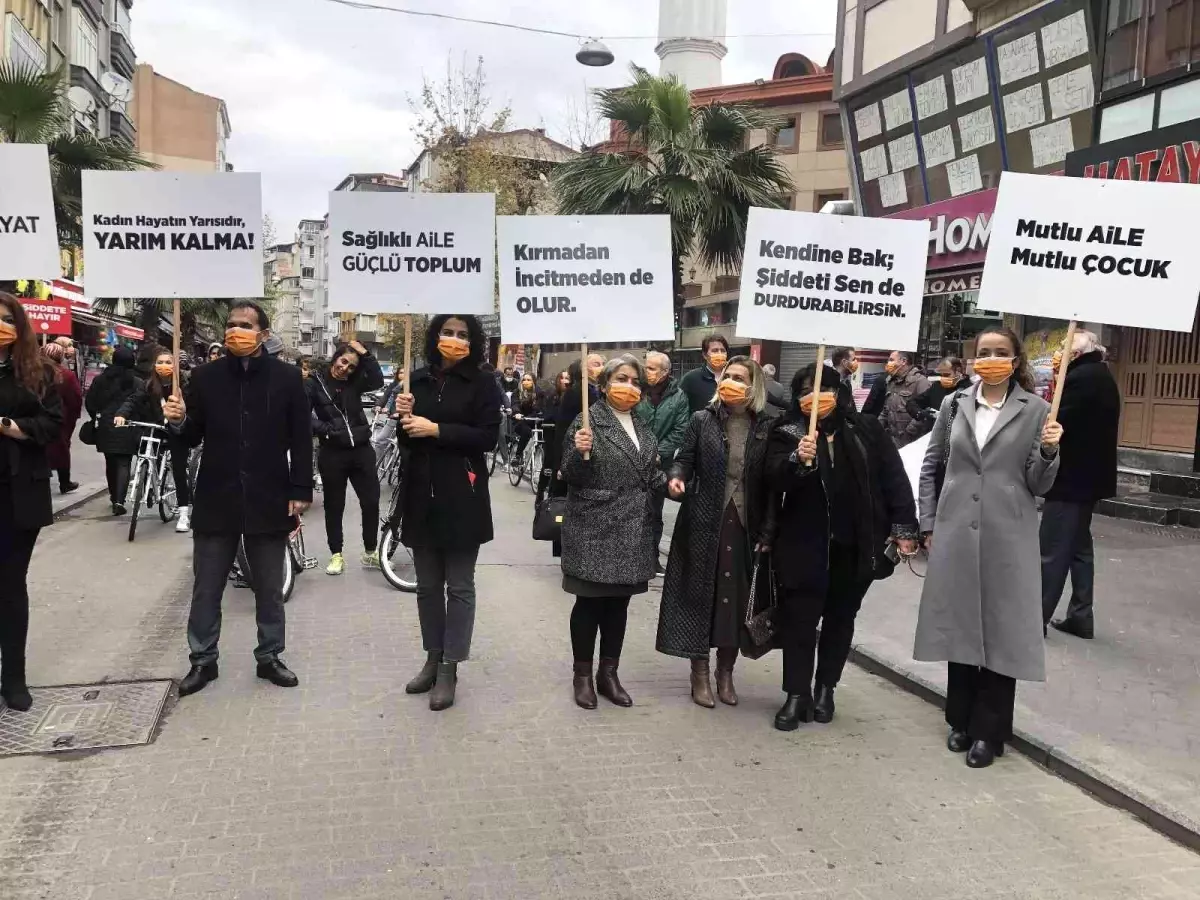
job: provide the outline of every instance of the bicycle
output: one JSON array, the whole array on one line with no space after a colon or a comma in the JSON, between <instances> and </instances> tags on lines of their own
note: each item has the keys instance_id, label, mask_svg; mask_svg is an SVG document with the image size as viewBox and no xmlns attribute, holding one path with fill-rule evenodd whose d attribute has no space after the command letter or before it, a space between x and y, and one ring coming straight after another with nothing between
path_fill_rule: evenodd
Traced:
<instances>
[{"instance_id":1,"label":"bicycle","mask_svg":"<svg viewBox=\"0 0 1200 900\"><path fill-rule=\"evenodd\" d=\"M498 434L496 446L486 454L485 461L489 476L494 476L499 461L505 461L506 467L516 445L516 439L512 431L509 410L501 409L502 421Z\"/></svg>"},{"instance_id":2,"label":"bicycle","mask_svg":"<svg viewBox=\"0 0 1200 900\"><path fill-rule=\"evenodd\" d=\"M317 558L306 555L301 516L295 516L296 527L288 536L282 594L284 603L288 602L294 590L297 575L308 569L316 568L318 564ZM229 578L234 581L236 586L243 586L253 588L253 574L247 556L243 537L239 542L234 565Z\"/></svg>"},{"instance_id":3,"label":"bicycle","mask_svg":"<svg viewBox=\"0 0 1200 900\"><path fill-rule=\"evenodd\" d=\"M379 542L380 567L386 580L396 589L408 593L414 593L417 589L415 566L411 551L400 542L403 512L403 462L398 453L396 462L397 478L397 488L393 493L389 510L381 520L381 530Z\"/></svg>"},{"instance_id":4,"label":"bicycle","mask_svg":"<svg viewBox=\"0 0 1200 900\"><path fill-rule=\"evenodd\" d=\"M534 473L540 473L544 456L544 450L542 432L543 419L539 417L528 417L522 420L532 425L532 434L522 456L516 457L515 450L519 443L519 437L514 435L510 438L511 444L508 468L509 483L517 488L523 479L528 478L532 489L536 491L536 483Z\"/></svg>"},{"instance_id":5,"label":"bicycle","mask_svg":"<svg viewBox=\"0 0 1200 900\"><path fill-rule=\"evenodd\" d=\"M140 513L143 505L147 508L157 504L162 522L167 523L174 519L178 510L177 495L171 465L170 454L164 447L167 428L160 424L129 421L122 427L137 427L149 432L141 435L138 452L133 463L133 469L126 499L131 517L128 535L128 542L134 541Z\"/></svg>"}]
</instances>

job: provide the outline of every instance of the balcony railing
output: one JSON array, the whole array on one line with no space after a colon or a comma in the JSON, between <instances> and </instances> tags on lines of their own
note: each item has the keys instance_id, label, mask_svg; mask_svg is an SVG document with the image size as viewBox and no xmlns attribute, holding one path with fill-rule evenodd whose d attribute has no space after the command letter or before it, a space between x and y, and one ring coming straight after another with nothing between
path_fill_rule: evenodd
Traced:
<instances>
[{"instance_id":1,"label":"balcony railing","mask_svg":"<svg viewBox=\"0 0 1200 900\"><path fill-rule=\"evenodd\" d=\"M104 4L103 0L74 0L75 4L85 12L97 27L104 21Z\"/></svg>"},{"instance_id":2,"label":"balcony railing","mask_svg":"<svg viewBox=\"0 0 1200 900\"><path fill-rule=\"evenodd\" d=\"M110 33L111 63L112 68L126 78L133 79L136 65L136 55L131 42L125 34L115 28Z\"/></svg>"},{"instance_id":3,"label":"balcony railing","mask_svg":"<svg viewBox=\"0 0 1200 900\"><path fill-rule=\"evenodd\" d=\"M111 110L110 115L110 136L123 141L133 147L136 143L136 129L126 113L118 110Z\"/></svg>"}]
</instances>

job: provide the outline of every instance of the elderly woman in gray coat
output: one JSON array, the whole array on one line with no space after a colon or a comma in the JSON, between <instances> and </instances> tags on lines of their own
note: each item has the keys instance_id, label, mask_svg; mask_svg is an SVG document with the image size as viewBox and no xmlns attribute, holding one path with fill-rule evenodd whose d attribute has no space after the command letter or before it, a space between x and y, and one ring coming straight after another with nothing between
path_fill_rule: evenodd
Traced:
<instances>
[{"instance_id":1,"label":"elderly woman in gray coat","mask_svg":"<svg viewBox=\"0 0 1200 900\"><path fill-rule=\"evenodd\" d=\"M597 378L602 400L591 410L589 428L583 428L580 415L565 434L561 472L568 489L562 532L563 590L577 597L571 617L575 702L585 710L597 707L597 691L618 706L629 707L633 703L616 675L625 634L630 596L647 592L659 559L655 542L655 496L666 493L666 476L659 466L659 453L653 431L631 412L641 398L645 375L642 365L633 357L625 354L608 362ZM593 656L598 632L600 639L600 664L593 681Z\"/></svg>"},{"instance_id":2,"label":"elderly woman in gray coat","mask_svg":"<svg viewBox=\"0 0 1200 900\"><path fill-rule=\"evenodd\" d=\"M1033 393L1033 379L1019 338L1007 328L992 326L978 336L974 368L981 382L945 398L936 420L920 476L920 523L930 552L929 571L922 594L914 651L915 660L948 661L946 717L950 730L946 746L953 752L967 751L966 764L974 769L989 766L1011 737L1016 680L1044 681L1045 673L1041 609L1038 520L1034 497L1051 489L1059 467L1058 448L1063 428L1048 419L1049 405ZM938 497L939 469L946 469Z\"/></svg>"}]
</instances>

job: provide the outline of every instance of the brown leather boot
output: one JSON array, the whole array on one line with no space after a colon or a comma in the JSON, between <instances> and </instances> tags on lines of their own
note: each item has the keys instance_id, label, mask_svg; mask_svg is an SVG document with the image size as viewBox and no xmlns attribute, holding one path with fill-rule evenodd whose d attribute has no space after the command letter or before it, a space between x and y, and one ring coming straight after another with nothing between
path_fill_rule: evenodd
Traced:
<instances>
[{"instance_id":1,"label":"brown leather boot","mask_svg":"<svg viewBox=\"0 0 1200 900\"><path fill-rule=\"evenodd\" d=\"M582 708L591 710L596 709L598 702L593 677L593 667L591 661L575 661L574 666L573 688L575 703Z\"/></svg>"},{"instance_id":2,"label":"brown leather boot","mask_svg":"<svg viewBox=\"0 0 1200 900\"><path fill-rule=\"evenodd\" d=\"M694 702L698 705L710 709L716 707L710 680L710 665L708 657L693 659L691 663L691 695Z\"/></svg>"},{"instance_id":3,"label":"brown leather boot","mask_svg":"<svg viewBox=\"0 0 1200 900\"><path fill-rule=\"evenodd\" d=\"M596 679L596 688L598 693L619 707L629 707L633 705L633 701L620 683L617 672L620 659L612 659L600 658Z\"/></svg>"},{"instance_id":4,"label":"brown leather boot","mask_svg":"<svg viewBox=\"0 0 1200 900\"><path fill-rule=\"evenodd\" d=\"M735 649L718 649L717 654L716 679L717 696L723 704L731 706L738 706L738 699L733 680L733 669L739 652Z\"/></svg>"}]
</instances>

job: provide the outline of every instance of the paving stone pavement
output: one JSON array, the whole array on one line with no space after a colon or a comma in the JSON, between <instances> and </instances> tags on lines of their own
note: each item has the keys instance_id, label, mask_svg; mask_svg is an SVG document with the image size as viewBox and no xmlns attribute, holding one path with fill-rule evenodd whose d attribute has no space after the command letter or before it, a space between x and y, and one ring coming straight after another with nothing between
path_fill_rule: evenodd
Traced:
<instances>
[{"instance_id":1,"label":"paving stone pavement","mask_svg":"<svg viewBox=\"0 0 1200 900\"><path fill-rule=\"evenodd\" d=\"M281 690L254 679L252 599L243 591L227 593L221 679L170 709L156 742L148 747L50 758L0 759L0 897L4 900L299 900L569 898L573 900L777 898L937 900L941 898L1200 898L1200 858L1011 752L988 771L971 771L943 748L944 726L933 707L860 670L847 671L835 723L781 735L769 723L780 699L778 658L739 665L740 708L703 710L688 701L686 663L653 652L657 592L634 601L622 675L637 705L584 712L571 703L567 600L547 546L528 541L532 494L495 483L498 540L481 557L475 657L463 667L458 705L438 715L402 690L421 658L414 598L391 591L378 574L352 568L340 580L307 571L289 605L289 662L303 679L300 689ZM105 521L97 501L46 532L34 562L31 676L35 684L183 674L189 541L155 526L128 546L120 523ZM309 515L309 552L323 544L319 515Z\"/></svg>"}]
</instances>

